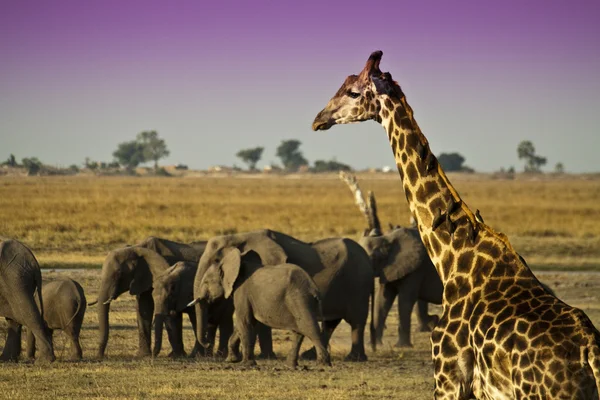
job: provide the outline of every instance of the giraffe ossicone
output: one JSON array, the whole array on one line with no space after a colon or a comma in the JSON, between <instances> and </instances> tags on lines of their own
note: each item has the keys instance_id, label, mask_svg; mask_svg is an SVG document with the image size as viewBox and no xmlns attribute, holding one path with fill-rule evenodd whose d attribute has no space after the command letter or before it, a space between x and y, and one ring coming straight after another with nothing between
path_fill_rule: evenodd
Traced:
<instances>
[{"instance_id":1,"label":"giraffe ossicone","mask_svg":"<svg viewBox=\"0 0 600 400\"><path fill-rule=\"evenodd\" d=\"M350 75L313 122L313 130L326 130L335 125L371 120L379 122L386 130L411 212L415 219L424 244L444 284L443 314L431 337L436 399L469 399L474 396L481 399L597 399L600 386L600 335L584 312L566 304L547 291L513 248L506 236L485 224L478 210L474 214L461 198L446 176L418 125L402 90L389 73L380 71L381 50L371 54L363 70L357 75Z\"/></svg>"}]
</instances>

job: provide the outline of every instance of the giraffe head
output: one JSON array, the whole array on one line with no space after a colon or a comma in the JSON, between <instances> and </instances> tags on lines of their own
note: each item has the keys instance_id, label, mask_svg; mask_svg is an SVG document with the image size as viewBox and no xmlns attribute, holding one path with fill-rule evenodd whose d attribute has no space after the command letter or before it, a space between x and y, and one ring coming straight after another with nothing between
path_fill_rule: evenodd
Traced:
<instances>
[{"instance_id":1,"label":"giraffe head","mask_svg":"<svg viewBox=\"0 0 600 400\"><path fill-rule=\"evenodd\" d=\"M375 51L370 56L363 70L357 75L349 75L345 81L323 110L318 113L312 125L313 130L326 130L334 125L360 122L368 120L380 121L380 114L382 106L383 96L396 97L401 98L403 95L398 85L388 72L382 73L379 67L383 51Z\"/></svg>"}]
</instances>

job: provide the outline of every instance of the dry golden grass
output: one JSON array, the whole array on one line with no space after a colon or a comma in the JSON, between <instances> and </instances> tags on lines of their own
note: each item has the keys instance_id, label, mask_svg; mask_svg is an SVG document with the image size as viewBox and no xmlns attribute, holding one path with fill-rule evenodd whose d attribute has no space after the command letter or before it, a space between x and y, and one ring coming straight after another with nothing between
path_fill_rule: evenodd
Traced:
<instances>
[{"instance_id":1,"label":"dry golden grass","mask_svg":"<svg viewBox=\"0 0 600 400\"><path fill-rule=\"evenodd\" d=\"M107 250L139 241L151 234L181 241L201 240L220 234L270 228L307 240L340 235L357 238L365 227L365 220L359 213L348 188L333 175L323 177L318 176L278 178L256 176L252 178L144 178L88 177L0 178L0 234L19 239L30 245L42 262L51 265L99 265ZM563 179L542 181L478 179L450 176L466 203L473 209L480 209L487 223L508 235L514 245L532 265L595 267L600 265L600 180ZM409 217L408 208L397 175L359 175L359 182L364 191L373 190L376 194L382 223L407 224Z\"/></svg>"},{"instance_id":2,"label":"dry golden grass","mask_svg":"<svg viewBox=\"0 0 600 400\"><path fill-rule=\"evenodd\" d=\"M98 266L108 250L155 235L182 241L201 240L217 234L267 228L279 230L305 240L341 235L357 238L366 225L347 187L334 176L294 178L94 178L90 177L0 178L0 235L17 238L31 246L44 267L62 266L81 267ZM394 398L430 399L433 385L428 334L413 331L414 348L405 350L391 349L396 337L397 315L394 309L388 321L384 346L365 363L347 363L342 360L349 347L349 327L342 322L332 341L333 368L319 368L311 362L302 362L303 368L291 372L279 361L259 361L259 368L246 370L217 361L168 360L165 356L167 345L166 340L160 357L154 360L133 360L137 345L134 299L124 294L114 304L110 316L112 327L107 351L109 358L101 362L94 359L97 337L97 319L94 306L88 308L82 338L85 361L80 363L58 361L48 366L26 363L0 365L0 397L24 399L43 398L94 398L98 399L171 398L235 399L239 398L300 399ZM487 223L508 235L514 245L533 266L563 269L597 269L600 264L600 180L503 181L450 176L468 206L481 211ZM554 288L559 296L570 304L584 309L596 324L600 324L600 273L540 272L540 278ZM408 209L397 176L358 176L361 188L376 192L382 222L404 223L408 222ZM99 280L99 270L46 271L45 276L67 275L82 283L89 301L95 299ZM275 331L275 350L283 357L290 345L288 333ZM56 353L60 360L66 353L64 336L57 334L55 338ZM185 333L187 348L191 348L192 332L186 320Z\"/></svg>"}]
</instances>

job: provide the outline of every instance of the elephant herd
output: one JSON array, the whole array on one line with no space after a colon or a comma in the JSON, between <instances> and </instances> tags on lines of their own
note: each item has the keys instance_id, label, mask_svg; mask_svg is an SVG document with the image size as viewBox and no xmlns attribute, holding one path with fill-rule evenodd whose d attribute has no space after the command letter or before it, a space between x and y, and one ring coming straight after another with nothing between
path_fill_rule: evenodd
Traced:
<instances>
[{"instance_id":1,"label":"elephant herd","mask_svg":"<svg viewBox=\"0 0 600 400\"><path fill-rule=\"evenodd\" d=\"M352 361L366 361L364 334L370 307L372 316L370 330L373 349L381 340L387 314L397 296L400 317L398 346L410 346L410 317L413 306L419 300L419 319L422 329L430 329L435 320L427 314L427 302L441 303L442 286L414 228L398 228L385 235L365 236L357 242L347 238L330 238L308 243L276 231L264 230L213 237L207 241L184 243L151 237L138 244L117 249L108 253L103 264L97 300L87 303L82 287L70 278L42 283L40 268L31 250L16 240L5 239L0 242L0 313L8 322L7 339L0 360L17 361L21 352L21 328L27 326L27 356L33 359L37 346L39 360L54 361L52 332L57 329L65 331L71 342L70 358L76 360L82 357L79 335L87 305L95 306L99 321L97 358L105 357L109 334L110 303L126 292L135 296L139 342L137 356L156 356L160 352L164 328L171 348L170 357L185 357L182 330L183 314L187 314L197 338L190 356L222 356L233 362L254 363L254 342L258 338L262 358L274 358L271 328L289 330L295 334L287 362L292 366L297 366L298 352L305 335L315 346L303 354L303 358L313 358L323 364L330 364L328 342L342 319L351 326L351 347L345 359ZM150 339L154 326L154 344Z\"/></svg>"}]
</instances>

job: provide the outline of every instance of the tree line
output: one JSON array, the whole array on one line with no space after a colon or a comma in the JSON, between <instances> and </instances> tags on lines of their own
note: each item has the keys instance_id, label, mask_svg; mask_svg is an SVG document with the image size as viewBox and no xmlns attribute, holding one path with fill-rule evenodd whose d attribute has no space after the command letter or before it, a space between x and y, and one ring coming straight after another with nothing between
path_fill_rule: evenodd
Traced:
<instances>
[{"instance_id":1,"label":"tree line","mask_svg":"<svg viewBox=\"0 0 600 400\"><path fill-rule=\"evenodd\" d=\"M122 169L131 174L141 164L152 162L155 174L169 175L164 169L159 168L159 161L170 154L165 140L160 138L156 130L141 131L133 140L119 143L116 150L112 153L114 159L110 162L98 162L86 157L83 166L90 170L117 170ZM301 151L301 142L295 139L281 140L276 150L276 155L281 161L281 167L277 165L270 165L271 169L295 172L302 169L313 172L348 171L352 169L349 165L335 160L316 160L311 167ZM80 170L78 165L72 165L65 169L59 169L45 165L36 157L23 158L20 164L14 155L10 154L7 160L0 164L0 166L19 167L27 169L29 175L36 175L43 172L50 173L76 173ZM517 155L519 159L524 161L524 173L540 173L542 168L547 162L546 158L536 153L535 147L531 141L525 139L517 146ZM443 169L448 172L474 172L474 170L465 164L465 157L455 151L451 153L440 153L437 158ZM235 155L247 166L249 171L257 171L256 165L262 159L264 147L259 146L240 150ZM565 170L564 165L560 162L555 165L554 172L562 174ZM177 169L187 169L186 165L179 165ZM508 172L514 172L514 168L510 167Z\"/></svg>"}]
</instances>

